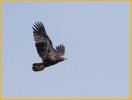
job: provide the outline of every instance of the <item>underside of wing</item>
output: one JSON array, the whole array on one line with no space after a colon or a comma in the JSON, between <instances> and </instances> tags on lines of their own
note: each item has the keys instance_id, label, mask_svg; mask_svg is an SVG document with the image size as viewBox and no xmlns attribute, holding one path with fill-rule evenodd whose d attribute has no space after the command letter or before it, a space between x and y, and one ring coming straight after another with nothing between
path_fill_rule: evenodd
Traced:
<instances>
[{"instance_id":1,"label":"underside of wing","mask_svg":"<svg viewBox=\"0 0 132 100\"><path fill-rule=\"evenodd\" d=\"M32 28L33 28L33 31L35 43L36 48L39 55L43 60L46 59L47 56L50 51L50 50L53 46L52 47L52 43L45 30L43 23L39 22L36 22Z\"/></svg>"}]
</instances>

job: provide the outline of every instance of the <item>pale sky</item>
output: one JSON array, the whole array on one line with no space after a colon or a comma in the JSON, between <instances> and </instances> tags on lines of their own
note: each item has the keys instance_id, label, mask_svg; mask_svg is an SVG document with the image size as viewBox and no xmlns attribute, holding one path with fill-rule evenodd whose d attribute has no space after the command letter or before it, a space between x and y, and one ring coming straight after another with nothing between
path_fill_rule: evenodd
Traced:
<instances>
[{"instance_id":1,"label":"pale sky","mask_svg":"<svg viewBox=\"0 0 132 100\"><path fill-rule=\"evenodd\" d=\"M130 7L129 3L125 2L119 3L88 3L83 3L2 3L2 10L3 25L2 30L3 40L3 64L2 68L3 92L3 97L14 98L54 98L58 97L63 98L86 98L97 97L126 98L130 96L130 42ZM34 43L32 29L32 25L37 21L42 21L44 24L47 32L53 43L54 47L62 43L65 45L66 49L66 55L65 55L68 60L57 64L46 69L40 72L36 72L32 71L32 64L42 62L38 55Z\"/></svg>"}]
</instances>

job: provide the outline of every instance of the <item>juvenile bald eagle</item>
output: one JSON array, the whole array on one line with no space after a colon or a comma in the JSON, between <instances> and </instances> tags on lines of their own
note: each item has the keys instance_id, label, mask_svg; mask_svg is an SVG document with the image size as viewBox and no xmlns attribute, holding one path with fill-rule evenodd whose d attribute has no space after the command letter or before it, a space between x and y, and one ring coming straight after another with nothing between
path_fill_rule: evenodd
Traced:
<instances>
[{"instance_id":1,"label":"juvenile bald eagle","mask_svg":"<svg viewBox=\"0 0 132 100\"><path fill-rule=\"evenodd\" d=\"M53 48L53 46L52 41L50 39L47 34L43 24L42 22L37 22L33 25L32 29L33 27L33 34L35 42L35 45L38 53L42 60L42 63L34 63L32 68L34 72L35 71L40 71L47 67L48 67L62 61L66 60L66 58L64 58L65 48L62 43L61 45L60 45L55 48L57 49Z\"/></svg>"}]
</instances>

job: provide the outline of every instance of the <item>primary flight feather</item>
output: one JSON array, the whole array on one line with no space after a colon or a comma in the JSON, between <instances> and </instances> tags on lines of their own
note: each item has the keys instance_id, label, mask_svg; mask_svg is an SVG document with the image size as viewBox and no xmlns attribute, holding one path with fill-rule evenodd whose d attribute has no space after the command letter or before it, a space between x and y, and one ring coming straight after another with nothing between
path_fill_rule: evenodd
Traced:
<instances>
[{"instance_id":1,"label":"primary flight feather","mask_svg":"<svg viewBox=\"0 0 132 100\"><path fill-rule=\"evenodd\" d=\"M66 58L64 58L65 50L65 46L64 48L63 44L60 45L55 48L53 48L53 46L52 42L48 36L44 27L44 24L41 22L37 22L33 25L32 29L33 27L33 34L35 42L35 45L38 53L42 60L42 63L34 63L32 69L33 67L33 71L40 71L47 67L48 67L62 61L66 60Z\"/></svg>"}]
</instances>

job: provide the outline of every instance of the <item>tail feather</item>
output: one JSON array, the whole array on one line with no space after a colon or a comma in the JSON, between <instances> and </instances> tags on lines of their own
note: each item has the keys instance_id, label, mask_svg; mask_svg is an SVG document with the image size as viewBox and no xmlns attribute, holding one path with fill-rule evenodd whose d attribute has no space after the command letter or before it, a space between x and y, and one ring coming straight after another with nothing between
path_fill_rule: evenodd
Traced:
<instances>
[{"instance_id":1,"label":"tail feather","mask_svg":"<svg viewBox=\"0 0 132 100\"><path fill-rule=\"evenodd\" d=\"M34 72L35 71L40 71L44 69L45 67L46 66L42 63L34 63L32 68Z\"/></svg>"}]
</instances>

